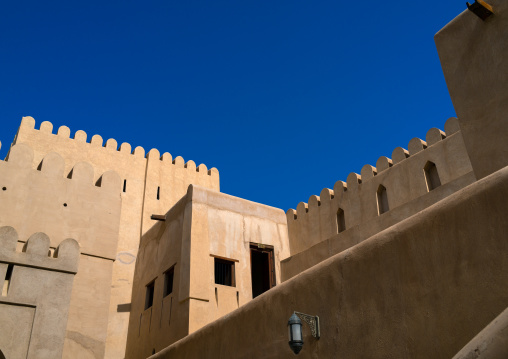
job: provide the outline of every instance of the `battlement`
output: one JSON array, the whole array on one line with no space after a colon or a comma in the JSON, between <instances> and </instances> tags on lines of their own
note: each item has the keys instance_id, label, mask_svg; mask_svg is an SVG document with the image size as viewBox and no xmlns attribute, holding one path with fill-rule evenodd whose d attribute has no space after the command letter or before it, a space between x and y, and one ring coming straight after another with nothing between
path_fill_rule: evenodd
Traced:
<instances>
[{"instance_id":1,"label":"battlement","mask_svg":"<svg viewBox=\"0 0 508 359\"><path fill-rule=\"evenodd\" d=\"M127 154L137 158L148 158L148 154L142 146L137 146L133 150L131 144L124 142L119 146L117 141L112 138L108 139L105 143L102 137L99 134L93 135L89 141L86 131L80 130L76 131L71 139L71 130L66 126L60 126L55 134L53 131L53 125L50 121L45 121L40 124L39 129L35 129L36 122L33 117L27 116L22 118L21 124L15 139L13 143L24 142L28 138L39 135L44 135L49 141L52 137L55 142L62 140L69 142L74 141L80 144L86 144L90 147L95 148L101 148L109 154L112 152L117 152L121 154ZM173 160L170 153L165 152L162 156L158 155L159 159L166 164L170 164L180 168L186 168L202 173L206 173L210 176L219 171L215 168L207 169L206 165L202 164L197 167L194 161L188 161L186 164L182 157L178 156ZM148 153L160 153L157 149L153 149Z\"/></svg>"},{"instance_id":2,"label":"battlement","mask_svg":"<svg viewBox=\"0 0 508 359\"><path fill-rule=\"evenodd\" d=\"M21 266L32 267L75 274L78 269L80 250L79 243L75 240L70 238L66 239L59 243L53 253L50 249L50 238L44 233L34 233L27 239L21 253L16 250L18 242L18 232L12 227L8 226L0 227L0 262L4 263L20 265Z\"/></svg>"},{"instance_id":3,"label":"battlement","mask_svg":"<svg viewBox=\"0 0 508 359\"><path fill-rule=\"evenodd\" d=\"M67 174L65 171L65 161L62 156L55 152L47 153L36 167L33 166L34 151L27 144L19 144L12 146L5 161L0 160L0 164L4 164L15 167L19 169L31 169L39 171L49 177L58 178L56 177L66 178L84 185L93 185L94 170L91 164L87 162L77 162ZM107 171L100 176L99 180L95 182L95 186L100 188L113 194L119 194L121 189L121 180L118 174L114 171Z\"/></svg>"},{"instance_id":4,"label":"battlement","mask_svg":"<svg viewBox=\"0 0 508 359\"><path fill-rule=\"evenodd\" d=\"M0 288L1 292L0 309L0 321L2 328L8 328L8 334L5 330L0 337L0 347L4 355L9 358L54 358L61 357L63 347L73 281L80 261L80 246L76 240L70 238L60 241L53 252L50 247L50 238L44 233L35 233L23 238L25 243L22 247L16 230L10 226L0 226Z\"/></svg>"},{"instance_id":5,"label":"battlement","mask_svg":"<svg viewBox=\"0 0 508 359\"><path fill-rule=\"evenodd\" d=\"M177 168L183 168L187 169L192 172L193 171L197 172L201 175L218 176L218 170L214 167L209 170L205 164L201 164L197 167L196 164L193 160L185 161L180 155L173 159L170 153L166 152L161 156L159 151L154 148L149 151L146 157L148 159L159 160L163 166L172 165Z\"/></svg>"},{"instance_id":6,"label":"battlement","mask_svg":"<svg viewBox=\"0 0 508 359\"><path fill-rule=\"evenodd\" d=\"M112 259L116 258L116 248L120 218L122 181L119 175L114 171L110 170L98 175L98 180L94 181L94 169L90 163L78 162L69 166L70 170L66 170L66 162L62 156L55 152L47 153L41 160L34 163L34 152L28 144L20 143L11 147L6 161L0 161L0 198L2 202L0 213L0 225L7 225L19 228L21 237L26 237L35 232L46 232L51 238L72 237L80 243L83 253ZM32 208L38 208L35 213ZM52 243L53 248L58 243Z\"/></svg>"},{"instance_id":7,"label":"battlement","mask_svg":"<svg viewBox=\"0 0 508 359\"><path fill-rule=\"evenodd\" d=\"M381 155L374 166L368 164L363 166L359 174L353 172L348 175L346 182L337 181L332 189L324 188L319 195L311 195L307 203L301 201L295 210L290 208L286 213L292 255L308 248L317 243L375 218L429 192L439 185L449 183L472 171L468 156L461 136L458 118L449 118L445 124L445 131L435 128L430 129L426 135L426 140L415 138L409 141L408 148L396 147L392 153L392 159ZM432 167L433 173L435 184L429 183L428 167Z\"/></svg>"}]
</instances>

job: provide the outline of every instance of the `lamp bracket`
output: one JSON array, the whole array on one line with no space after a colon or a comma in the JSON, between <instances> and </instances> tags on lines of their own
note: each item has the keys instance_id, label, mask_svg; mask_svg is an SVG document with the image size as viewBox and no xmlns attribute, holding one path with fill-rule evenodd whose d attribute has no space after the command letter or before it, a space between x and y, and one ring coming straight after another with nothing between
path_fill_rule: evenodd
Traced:
<instances>
[{"instance_id":1,"label":"lamp bracket","mask_svg":"<svg viewBox=\"0 0 508 359\"><path fill-rule=\"evenodd\" d=\"M318 316L314 316L303 313L297 312L293 312L303 321L307 323L310 327L312 336L319 340L320 337L320 329L319 318Z\"/></svg>"}]
</instances>

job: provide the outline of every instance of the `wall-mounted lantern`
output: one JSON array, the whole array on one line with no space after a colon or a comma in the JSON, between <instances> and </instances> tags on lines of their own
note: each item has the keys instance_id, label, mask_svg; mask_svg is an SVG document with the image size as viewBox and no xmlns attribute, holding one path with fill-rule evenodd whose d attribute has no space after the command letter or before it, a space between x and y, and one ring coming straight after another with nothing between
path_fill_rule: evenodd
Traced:
<instances>
[{"instance_id":1,"label":"wall-mounted lantern","mask_svg":"<svg viewBox=\"0 0 508 359\"><path fill-rule=\"evenodd\" d=\"M306 314L298 312L294 312L290 318L288 322L289 340L289 345L292 350L295 354L299 353L303 347L302 324L302 320L306 322L310 327L312 336L317 339L320 339L320 334L319 317Z\"/></svg>"}]
</instances>

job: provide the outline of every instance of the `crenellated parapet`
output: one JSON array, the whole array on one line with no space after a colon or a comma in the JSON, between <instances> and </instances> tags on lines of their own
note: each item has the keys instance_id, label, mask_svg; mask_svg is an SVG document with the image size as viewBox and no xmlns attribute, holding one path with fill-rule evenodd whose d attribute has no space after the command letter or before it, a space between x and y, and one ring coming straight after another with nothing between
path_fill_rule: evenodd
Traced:
<instances>
[{"instance_id":1,"label":"crenellated parapet","mask_svg":"<svg viewBox=\"0 0 508 359\"><path fill-rule=\"evenodd\" d=\"M80 243L83 253L114 259L116 255L120 217L122 180L115 171L107 171L99 175L97 181L94 180L94 168L88 162L79 162L72 165L70 171L66 170L66 162L60 154L53 152L46 154L39 163L34 164L34 151L27 144L21 143L11 147L6 161L0 161L0 199L2 203L0 210L0 225L11 225L19 229L21 237L26 237L35 232L45 232L52 238L73 237ZM51 243L52 248L56 247L57 243Z\"/></svg>"},{"instance_id":2,"label":"crenellated parapet","mask_svg":"<svg viewBox=\"0 0 508 359\"><path fill-rule=\"evenodd\" d=\"M42 173L49 178L66 178L84 185L94 185L111 194L119 195L121 187L121 180L118 174L114 171L107 171L99 176L99 180L94 183L94 170L91 164L87 162L77 162L68 173L65 170L65 161L61 155L55 152L51 152L44 156L37 166L33 167L34 150L25 144L18 144L12 146L5 161L0 161L0 164L20 170L27 169L36 170Z\"/></svg>"},{"instance_id":3,"label":"crenellated parapet","mask_svg":"<svg viewBox=\"0 0 508 359\"><path fill-rule=\"evenodd\" d=\"M129 154L136 156L145 157L145 151L143 147L139 146L132 150L132 148L130 144L126 142L122 143L119 147L116 139L108 139L105 143L102 137L97 134L89 138L86 132L82 130L77 130L71 138L71 129L66 126L60 126L56 132L53 131L54 127L52 123L48 121L44 121L39 125L39 129L35 129L36 122L34 118L29 116L27 116L22 118L19 132L25 133L31 131L36 131L40 134L55 136L55 139L62 139L73 140L79 143L86 143L92 147L101 147L107 150L120 152L124 154ZM17 142L18 138L14 141Z\"/></svg>"},{"instance_id":4,"label":"crenellated parapet","mask_svg":"<svg viewBox=\"0 0 508 359\"><path fill-rule=\"evenodd\" d=\"M332 189L324 188L320 194L311 196L307 203L300 202L295 209L289 209L286 214L292 255L298 253L324 240L357 226L364 225L392 210L423 196L440 185L446 185L471 172L471 167L461 134L457 118L449 118L445 125L445 131L435 128L430 129L427 133L425 140L414 138L409 141L408 148L397 147L393 150L391 158L384 156L379 157L375 167L369 164L364 165L358 173L350 173L345 182L337 181ZM427 171L432 171L432 177ZM431 178L434 182L430 183Z\"/></svg>"},{"instance_id":5,"label":"crenellated parapet","mask_svg":"<svg viewBox=\"0 0 508 359\"><path fill-rule=\"evenodd\" d=\"M147 155L147 168L146 172L143 223L143 233L147 232L153 225L154 221L150 218L152 214L164 214L186 194L190 184L196 185L217 191L220 191L219 171L215 168L208 169L206 165L201 164L197 167L195 162L191 160L186 162L180 155L174 158L167 152L161 155L157 149L151 149Z\"/></svg>"},{"instance_id":6,"label":"crenellated parapet","mask_svg":"<svg viewBox=\"0 0 508 359\"><path fill-rule=\"evenodd\" d=\"M26 140L35 137L40 141L40 137L46 137L47 142L53 142L57 144L62 141L68 145L67 150L62 153L68 152L73 147L82 148L85 144L88 150L101 149L103 155L107 157L116 152L120 155L130 155L135 158L147 158L148 156L143 147L139 146L133 148L130 143L124 142L119 146L117 141L112 138L104 141L102 137L97 134L89 138L86 132L82 130L77 130L71 138L71 130L66 126L60 126L55 134L53 125L50 121L45 121L40 124L39 129L35 129L36 122L33 117L28 116L22 118L21 125L14 143L31 142ZM201 164L197 168L193 160L185 163L182 157L178 156L173 160L171 154L166 152L163 156L160 156L160 160L167 164L180 168L185 168L210 175L219 172L214 168L207 170L205 165ZM155 152L159 153L158 149L153 149L149 152ZM39 157L34 159L38 161Z\"/></svg>"},{"instance_id":7,"label":"crenellated parapet","mask_svg":"<svg viewBox=\"0 0 508 359\"><path fill-rule=\"evenodd\" d=\"M32 234L26 241L21 251L17 250L19 240L17 231L12 227L8 226L4 226L0 228L0 263L2 263L48 270L76 274L78 270L79 259L80 255L80 247L76 240L69 238L60 242L53 252L50 247L50 238L44 233L40 232ZM0 278L4 280L5 275Z\"/></svg>"},{"instance_id":8,"label":"crenellated parapet","mask_svg":"<svg viewBox=\"0 0 508 359\"><path fill-rule=\"evenodd\" d=\"M50 239L47 234L41 232L32 234L27 238L22 238L23 246L16 230L10 226L1 226L0 231L0 325L2 332L0 339L0 347L6 358L53 358L62 357L67 320L69 309L73 282L80 260L80 247L77 241L70 238L60 241L53 252L50 243Z\"/></svg>"},{"instance_id":9,"label":"crenellated parapet","mask_svg":"<svg viewBox=\"0 0 508 359\"><path fill-rule=\"evenodd\" d=\"M103 258L102 265L113 260L112 281L96 291L111 293L111 298L100 302L81 293L86 304L76 302L70 309L69 330L79 332L91 342L121 347L125 343L128 321L126 313L117 311L117 306L130 302L134 270L140 242L140 235L150 230L156 222L150 219L152 214L164 214L185 195L190 184L194 184L219 191L219 172L202 164L198 166L194 161L185 161L182 157L160 152L155 149L147 151L142 147L95 135L91 136L82 130L72 131L65 125L57 129L47 120L37 126L33 117L24 117L13 144L17 146L26 145L33 149L32 163L25 171L35 184L43 183L43 187L36 188L16 170L12 170L16 179L6 185L1 175L3 168L14 168L11 153L7 162L0 162L0 189L7 186L7 192L0 191L0 199L12 196L8 205L15 210L0 209L0 224L12 225L20 229L20 238L24 238L35 232L46 232L52 239L68 236L79 240L84 256L81 266L87 263L92 267L93 258ZM99 315L88 318L88 323L84 324L80 309L85 307ZM102 318L109 316L109 334L104 331ZM109 268L99 268L98 263L93 263L93 271L109 272ZM109 312L103 313L99 303L109 303ZM117 356L112 350L104 356ZM19 225L30 222L29 229ZM107 336L112 343L103 343ZM34 198L36 203L29 204ZM111 171L119 176L112 175Z\"/></svg>"},{"instance_id":10,"label":"crenellated parapet","mask_svg":"<svg viewBox=\"0 0 508 359\"><path fill-rule=\"evenodd\" d=\"M182 156L178 156L173 159L170 153L166 152L161 155L157 149L151 149L148 153L146 157L155 161L159 160L162 166L174 166L175 168L186 169L190 172L196 172L203 176L206 175L214 177L218 176L218 170L214 167L209 170L205 164L200 164L198 167L195 162L191 160L185 162Z\"/></svg>"}]
</instances>

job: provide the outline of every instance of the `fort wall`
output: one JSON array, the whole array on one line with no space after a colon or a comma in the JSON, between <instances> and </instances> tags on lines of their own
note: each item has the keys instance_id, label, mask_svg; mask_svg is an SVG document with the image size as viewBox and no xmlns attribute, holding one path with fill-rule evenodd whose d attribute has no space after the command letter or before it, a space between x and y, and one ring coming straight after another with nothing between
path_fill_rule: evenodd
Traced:
<instances>
[{"instance_id":1,"label":"fort wall","mask_svg":"<svg viewBox=\"0 0 508 359\"><path fill-rule=\"evenodd\" d=\"M379 357L408 358L450 358L483 328L508 306L508 287L499 284L508 281L508 244L506 237L508 226L505 216L508 209L508 167L497 172L458 191L441 201L375 235L371 238L324 261L249 302L234 312L193 333L151 357L155 359L170 358L294 358L288 344L287 321L294 311L320 316L321 336L319 340L311 337L309 327L303 323L303 348L298 356L302 358L375 358Z\"/></svg>"},{"instance_id":2,"label":"fort wall","mask_svg":"<svg viewBox=\"0 0 508 359\"><path fill-rule=\"evenodd\" d=\"M18 240L18 234L14 228L3 225L0 229L0 288L1 292L0 301L0 347L4 356L8 358L35 358L48 359L62 357L69 308L74 276L78 269L79 256L79 244L73 239L66 239L60 242L54 251L50 250L51 239L44 233L34 233L28 239L24 238L22 242ZM19 246L23 241L25 246Z\"/></svg>"},{"instance_id":3,"label":"fort wall","mask_svg":"<svg viewBox=\"0 0 508 359\"><path fill-rule=\"evenodd\" d=\"M178 296L180 287L188 277L183 275L181 255L185 218L185 200L183 198L165 214L166 220L157 222L148 232L144 234L140 245L136 267L129 325L126 358L148 357L154 348L160 349L182 338L188 334L189 313L189 301L180 301ZM173 280L171 293L165 294L165 272L173 269ZM154 284L153 304L147 307L147 286L150 282Z\"/></svg>"},{"instance_id":4,"label":"fort wall","mask_svg":"<svg viewBox=\"0 0 508 359\"><path fill-rule=\"evenodd\" d=\"M188 296L190 303L189 334L227 314L253 299L253 290L251 268L251 244L273 247L274 257L275 286L281 283L280 261L289 255L286 221L282 210L221 193L205 189L198 186L190 186L189 195L191 200L192 220L188 252L190 261L187 268L189 275L188 287L180 287L180 300L185 300ZM216 284L214 264L216 258L234 261L235 286L231 286Z\"/></svg>"},{"instance_id":5,"label":"fort wall","mask_svg":"<svg viewBox=\"0 0 508 359\"><path fill-rule=\"evenodd\" d=\"M128 309L131 298L135 264L141 235L149 231L156 222L150 219L152 214L163 214L177 202L186 192L188 185L193 182L219 191L219 176L216 168L207 170L205 165L196 166L193 161L184 162L180 156L173 160L168 152L159 157L157 150L153 149L148 157L143 148L139 146L133 149L129 143L123 143L119 146L115 139L103 140L101 136L95 135L90 138L84 131L77 130L72 137L69 127L62 126L54 132L52 123L45 121L40 124L39 129L35 129L35 120L30 117L24 117L13 144L26 144L34 150L32 165L36 167L49 152L58 152L64 160L64 172L69 174L74 164L81 162L90 163L93 183L99 182L101 173L113 171L119 174L121 182L121 210L119 228L119 238L117 247L111 255L114 260L111 287L111 299L109 311L109 323L106 353L107 357L124 357L125 351L129 314Z\"/></svg>"},{"instance_id":6,"label":"fort wall","mask_svg":"<svg viewBox=\"0 0 508 359\"><path fill-rule=\"evenodd\" d=\"M158 150L152 148L147 155L147 160L146 181L143 214L143 235L147 231L154 225L155 221L150 219L152 214L163 214L183 197L186 195L189 185L192 184L218 191L220 190L219 181L219 171L215 168L207 169L206 165L202 164L196 166L195 162L191 160L185 162L181 156L177 156L175 159L167 152L161 156Z\"/></svg>"},{"instance_id":7,"label":"fort wall","mask_svg":"<svg viewBox=\"0 0 508 359\"><path fill-rule=\"evenodd\" d=\"M250 243L273 246L276 282L280 284L280 260L289 255L285 215L282 210L241 199L191 184L186 194L165 216L165 221L161 221L143 236L136 267L127 353L127 358L141 358L161 349L238 308L252 299ZM234 263L234 286L215 284L214 258L225 259ZM164 277L169 268L174 268L173 292L164 296ZM154 282L154 296L153 305L146 309L146 287Z\"/></svg>"},{"instance_id":8,"label":"fort wall","mask_svg":"<svg viewBox=\"0 0 508 359\"><path fill-rule=\"evenodd\" d=\"M121 206L121 178L113 171L107 171L99 175L95 183L93 167L89 163L81 162L69 165L57 152L50 152L34 163L34 152L26 143L20 143L11 147L7 161L0 161L0 196L2 203L0 210L0 225L8 225L17 228L20 238L19 245L23 246L25 241L32 233L43 232L50 236L51 241L48 245L52 251L57 247L58 241L64 238L75 238L81 247L81 259L78 273L74 279L70 299L68 321L63 322L66 326L64 352L65 357L83 357L91 349L97 357L103 357L107 333L110 296L110 287L113 263L116 258Z\"/></svg>"},{"instance_id":9,"label":"fort wall","mask_svg":"<svg viewBox=\"0 0 508 359\"><path fill-rule=\"evenodd\" d=\"M356 243L393 224L393 218L406 218L422 208L417 204L411 207L406 205L397 217L392 215L393 211L413 201L419 201L423 195L447 185L449 191L441 190L442 195L449 195L451 188L458 190L475 180L474 176L466 176L473 172L456 117L450 118L445 125L445 132L435 128L428 131L425 141L414 137L409 143L409 150L399 147L394 150L391 159L383 156L378 159L376 166L366 165L361 169L361 174L351 173L346 182L338 181L333 190L325 188L321 191L320 196L310 196L308 203L299 203L296 210L291 209L287 211L288 230L292 256L307 250L321 242L333 237L335 241L342 241L343 236L346 243ZM432 165L437 172L438 183L432 187L425 169ZM384 191L385 203L381 203L380 190ZM431 196L437 201L443 198L442 196ZM349 233L354 230L354 238L348 238ZM373 225L374 221L380 225ZM464 176L468 177L460 181Z\"/></svg>"}]
</instances>

